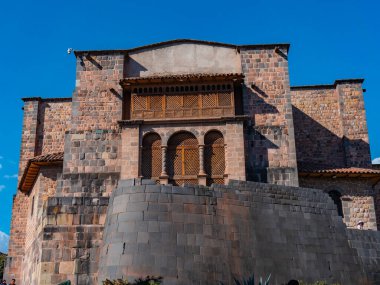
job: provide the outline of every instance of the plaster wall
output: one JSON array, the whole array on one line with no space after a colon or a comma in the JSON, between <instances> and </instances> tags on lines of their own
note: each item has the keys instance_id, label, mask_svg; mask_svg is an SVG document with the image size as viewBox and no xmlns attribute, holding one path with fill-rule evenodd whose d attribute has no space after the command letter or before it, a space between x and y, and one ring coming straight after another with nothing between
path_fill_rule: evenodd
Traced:
<instances>
[{"instance_id":1,"label":"plaster wall","mask_svg":"<svg viewBox=\"0 0 380 285\"><path fill-rule=\"evenodd\" d=\"M176 44L168 45L157 48L152 48L142 51L129 53L126 62L126 75L132 77L139 77L155 75L181 74L204 73L241 73L240 57L237 49L233 48L199 44L184 43L182 44Z\"/></svg>"}]
</instances>

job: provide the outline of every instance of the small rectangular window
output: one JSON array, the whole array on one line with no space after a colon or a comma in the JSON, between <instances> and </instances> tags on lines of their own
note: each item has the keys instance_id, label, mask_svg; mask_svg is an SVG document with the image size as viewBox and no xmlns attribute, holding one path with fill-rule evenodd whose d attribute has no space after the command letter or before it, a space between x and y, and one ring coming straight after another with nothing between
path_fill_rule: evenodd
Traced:
<instances>
[{"instance_id":1,"label":"small rectangular window","mask_svg":"<svg viewBox=\"0 0 380 285\"><path fill-rule=\"evenodd\" d=\"M31 216L33 216L34 210L34 201L35 203L34 198L35 198L33 195L32 199L31 210Z\"/></svg>"}]
</instances>

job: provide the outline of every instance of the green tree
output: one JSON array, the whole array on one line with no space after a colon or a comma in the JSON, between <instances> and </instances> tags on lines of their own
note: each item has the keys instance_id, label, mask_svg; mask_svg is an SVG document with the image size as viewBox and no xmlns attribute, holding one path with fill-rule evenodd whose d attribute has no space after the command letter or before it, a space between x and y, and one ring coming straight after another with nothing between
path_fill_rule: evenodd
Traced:
<instances>
[{"instance_id":1,"label":"green tree","mask_svg":"<svg viewBox=\"0 0 380 285\"><path fill-rule=\"evenodd\" d=\"M7 256L6 254L0 253L0 279L3 279L3 275L4 271L5 263Z\"/></svg>"}]
</instances>

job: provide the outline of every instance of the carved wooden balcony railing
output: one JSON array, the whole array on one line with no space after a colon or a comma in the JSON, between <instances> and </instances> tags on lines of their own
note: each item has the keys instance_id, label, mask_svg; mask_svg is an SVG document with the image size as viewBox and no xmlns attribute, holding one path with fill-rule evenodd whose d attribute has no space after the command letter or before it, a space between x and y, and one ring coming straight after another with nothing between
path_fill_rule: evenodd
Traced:
<instances>
[{"instance_id":1,"label":"carved wooden balcony railing","mask_svg":"<svg viewBox=\"0 0 380 285\"><path fill-rule=\"evenodd\" d=\"M191 118L221 117L234 115L235 111L234 102L234 94L232 84L209 84L207 85L197 85L153 87L138 87L134 88L131 94L131 119L162 119Z\"/></svg>"}]
</instances>

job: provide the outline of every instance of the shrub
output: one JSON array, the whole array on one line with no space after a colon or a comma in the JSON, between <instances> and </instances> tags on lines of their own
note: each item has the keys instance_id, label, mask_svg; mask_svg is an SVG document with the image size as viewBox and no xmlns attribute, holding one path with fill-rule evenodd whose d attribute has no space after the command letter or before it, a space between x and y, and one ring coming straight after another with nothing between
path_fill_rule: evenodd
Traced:
<instances>
[{"instance_id":1,"label":"shrub","mask_svg":"<svg viewBox=\"0 0 380 285\"><path fill-rule=\"evenodd\" d=\"M233 278L236 285L255 285L254 275L252 274L253 275L247 278L248 279L244 278L240 280L235 278L235 277ZM263 281L261 276L258 285L269 285L270 274L266 280L267 281ZM220 282L220 285L224 285L224 283Z\"/></svg>"},{"instance_id":2,"label":"shrub","mask_svg":"<svg viewBox=\"0 0 380 285\"><path fill-rule=\"evenodd\" d=\"M107 279L101 283L103 283L103 285L158 285L162 283L163 277L148 276L144 278L135 279L133 283L130 283L126 280L119 279L111 281L112 280Z\"/></svg>"}]
</instances>

